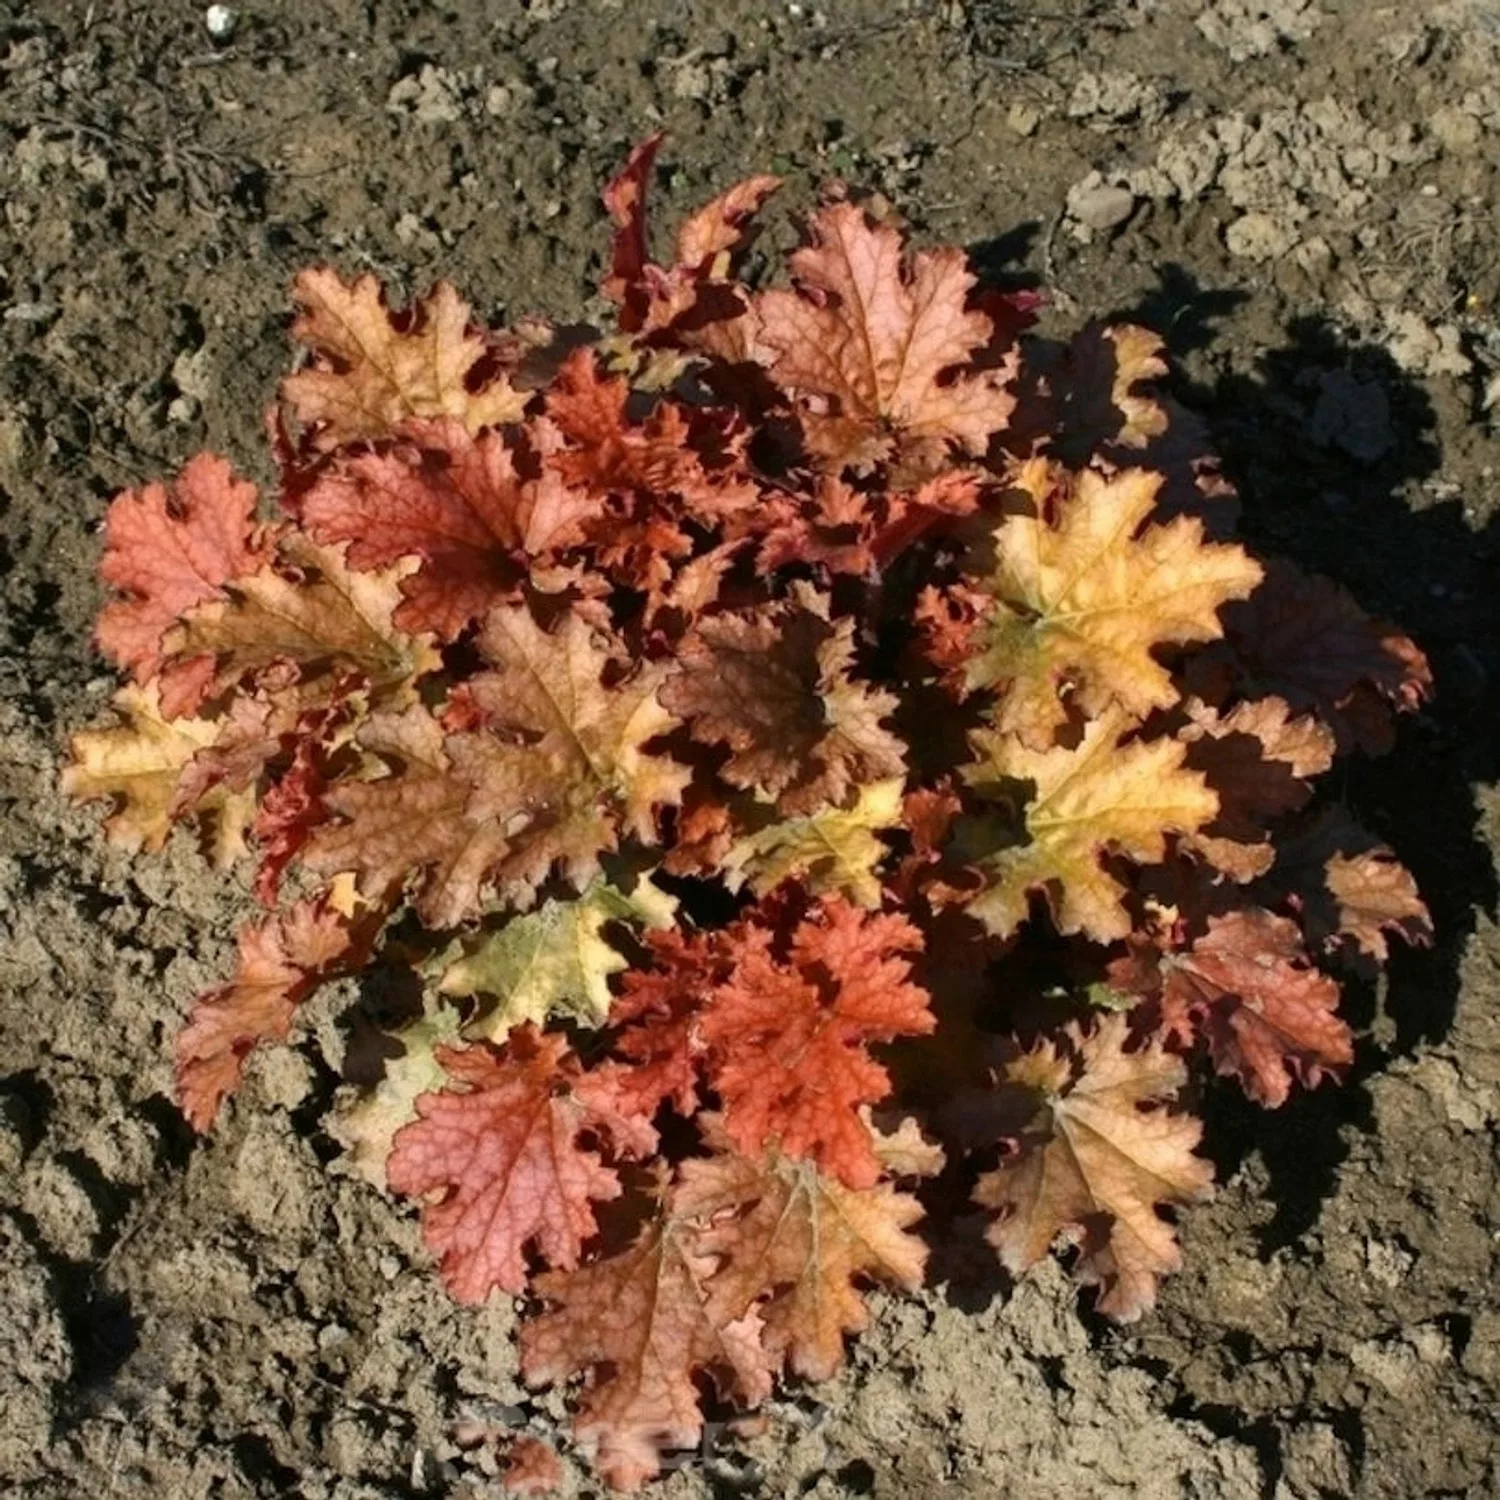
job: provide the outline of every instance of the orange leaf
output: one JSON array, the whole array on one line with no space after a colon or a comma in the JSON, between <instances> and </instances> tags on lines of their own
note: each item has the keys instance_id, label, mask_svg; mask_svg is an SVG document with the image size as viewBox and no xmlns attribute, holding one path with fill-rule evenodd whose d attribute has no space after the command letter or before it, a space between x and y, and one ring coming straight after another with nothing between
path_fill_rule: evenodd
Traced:
<instances>
[{"instance_id":1,"label":"orange leaf","mask_svg":"<svg viewBox=\"0 0 1500 1500\"><path fill-rule=\"evenodd\" d=\"M1015 401L1006 387L1012 369L961 372L993 334L989 317L964 305L976 281L961 250L947 248L904 255L900 233L888 225L873 225L859 206L840 202L817 211L809 221L811 241L789 258L797 290L768 290L756 300L758 352L776 383L796 395L808 446L832 468L865 471L880 462L900 458L924 477L938 466L951 442L977 456L1008 420Z\"/></svg>"},{"instance_id":2,"label":"orange leaf","mask_svg":"<svg viewBox=\"0 0 1500 1500\"><path fill-rule=\"evenodd\" d=\"M409 418L456 417L471 434L484 427L519 421L525 409L527 394L514 390L503 376L480 377L488 347L483 336L469 331L469 308L449 283L441 282L397 320L387 307L377 278L366 274L347 286L331 268L312 268L299 273L292 288L300 310L291 335L314 352L313 366L284 378L280 395L321 452L347 443L393 436Z\"/></svg>"},{"instance_id":3,"label":"orange leaf","mask_svg":"<svg viewBox=\"0 0 1500 1500\"><path fill-rule=\"evenodd\" d=\"M262 1042L285 1040L296 1008L322 983L362 964L379 923L377 919L352 920L325 895L296 903L287 911L242 928L239 939L239 961L234 978L226 985L204 992L196 999L176 1042L176 1080L178 1100L192 1128L202 1133L211 1127L224 1098L240 1085L249 1053Z\"/></svg>"},{"instance_id":4,"label":"orange leaf","mask_svg":"<svg viewBox=\"0 0 1500 1500\"><path fill-rule=\"evenodd\" d=\"M927 1251L921 1240L906 1231L923 1213L916 1199L883 1184L853 1190L808 1163L773 1152L755 1160L725 1151L712 1117L707 1117L707 1133L716 1155L683 1161L673 1199L674 1213L708 1221L698 1245L723 1259L709 1286L719 1316L729 1319L756 1307L764 1321L763 1344L774 1366L813 1380L830 1379L844 1359L844 1335L864 1330L870 1318L856 1283L868 1277L913 1291L921 1284Z\"/></svg>"},{"instance_id":5,"label":"orange leaf","mask_svg":"<svg viewBox=\"0 0 1500 1500\"><path fill-rule=\"evenodd\" d=\"M728 1323L720 1322L709 1285L716 1259L695 1246L695 1227L663 1212L623 1252L571 1271L550 1271L535 1278L534 1291L554 1307L521 1324L521 1369L529 1384L560 1382L579 1372L589 1372L573 1427L579 1441L594 1450L594 1462L606 1481L617 1488L633 1489L661 1472L663 1452L696 1447L703 1431L701 1400L694 1376L701 1370L713 1375L722 1393L753 1404L769 1395L772 1377L759 1341L759 1321L753 1312Z\"/></svg>"},{"instance_id":6,"label":"orange leaf","mask_svg":"<svg viewBox=\"0 0 1500 1500\"><path fill-rule=\"evenodd\" d=\"M539 1033L529 1024L511 1032L505 1047L440 1048L435 1055L448 1074L466 1088L422 1094L416 1101L417 1120L398 1131L386 1167L386 1179L393 1192L426 1197L422 1216L423 1240L438 1257L445 1284L458 1300L478 1304L495 1288L519 1294L527 1285L526 1248L531 1244L548 1264L566 1269L577 1265L583 1244L598 1228L590 1204L619 1196L619 1180L597 1152L578 1145L583 1132L604 1134L623 1154L640 1155L653 1148L656 1134L645 1120L624 1116L595 1081L584 1075L563 1038Z\"/></svg>"},{"instance_id":7,"label":"orange leaf","mask_svg":"<svg viewBox=\"0 0 1500 1500\"><path fill-rule=\"evenodd\" d=\"M727 979L714 990L697 1029L709 1055L709 1079L723 1102L724 1131L739 1151L752 1157L774 1143L787 1156L809 1158L854 1189L872 1186L881 1170L861 1108L884 1098L890 1087L888 1074L864 1050L869 1043L931 1032L936 1026L925 991L909 980L911 964L901 955L921 949L921 933L900 916L866 913L837 897L824 902L796 928L785 960L776 954L772 932L743 923L726 951L733 964Z\"/></svg>"},{"instance_id":8,"label":"orange leaf","mask_svg":"<svg viewBox=\"0 0 1500 1500\"><path fill-rule=\"evenodd\" d=\"M619 1093L636 1101L638 1112L648 1117L667 1099L684 1119L692 1116L698 1104L698 1068L702 1047L696 1031L698 1016L714 986L724 978L728 969L722 942L707 934L685 935L674 928L645 933L652 967L627 972L610 1013L610 1023L623 1028L615 1044L616 1056L624 1061L605 1065L619 1070Z\"/></svg>"},{"instance_id":9,"label":"orange leaf","mask_svg":"<svg viewBox=\"0 0 1500 1500\"><path fill-rule=\"evenodd\" d=\"M137 491L124 491L112 501L105 522L105 550L99 566L101 579L128 597L104 605L95 633L99 647L143 684L162 671L167 659L162 640L190 608L227 596L223 585L257 571L269 558L268 533L255 523L256 487L235 479L228 461L204 452L190 459L170 488L154 482ZM202 680L212 675L212 660L200 657L173 663L160 684L161 708L167 719L190 713L200 700Z\"/></svg>"},{"instance_id":10,"label":"orange leaf","mask_svg":"<svg viewBox=\"0 0 1500 1500\"><path fill-rule=\"evenodd\" d=\"M1182 1263L1175 1231L1155 1210L1158 1203L1182 1205L1205 1197L1211 1188L1212 1167L1192 1153L1202 1134L1199 1121L1167 1110L1187 1075L1182 1062L1153 1044L1133 1053L1124 1050L1129 1028L1123 1016L1108 1016L1086 1037L1070 1029L1071 1055L1047 1040L1009 1065L1001 1089L1035 1110L1012 1155L980 1179L974 1199L1001 1215L987 1234L1007 1269L1019 1275L1040 1259L1063 1230L1081 1246L1076 1272L1085 1285L1101 1285L1100 1309L1120 1321L1133 1321L1154 1304L1157 1280Z\"/></svg>"},{"instance_id":11,"label":"orange leaf","mask_svg":"<svg viewBox=\"0 0 1500 1500\"><path fill-rule=\"evenodd\" d=\"M571 484L618 496L640 496L679 516L683 511L709 526L755 506L760 493L745 468L743 450L749 435L741 420L725 411L686 407L674 401L654 400L639 422L626 413L633 392L624 378L603 376L594 349L582 348L568 358L547 394L547 414L567 443L552 456L552 466ZM600 541L608 541L608 526L600 526Z\"/></svg>"}]
</instances>

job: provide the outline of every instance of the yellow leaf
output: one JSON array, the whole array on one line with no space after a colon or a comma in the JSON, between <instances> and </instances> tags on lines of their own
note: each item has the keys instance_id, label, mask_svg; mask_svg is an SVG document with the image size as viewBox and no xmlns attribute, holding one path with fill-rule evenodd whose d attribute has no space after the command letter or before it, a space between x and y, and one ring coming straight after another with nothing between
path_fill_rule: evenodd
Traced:
<instances>
[{"instance_id":1,"label":"yellow leaf","mask_svg":"<svg viewBox=\"0 0 1500 1500\"><path fill-rule=\"evenodd\" d=\"M215 742L222 726L218 721L195 718L166 720L161 713L155 684L146 687L126 686L115 695L114 706L123 719L116 727L78 732L71 739L72 760L61 775L62 792L79 801L114 799L118 806L105 825L110 842L131 850L160 851L174 822L197 811L216 814L212 854L215 865L223 869L244 851L244 831L255 809L253 790L235 792L220 784L187 809L173 807L183 771L195 755Z\"/></svg>"},{"instance_id":2,"label":"yellow leaf","mask_svg":"<svg viewBox=\"0 0 1500 1500\"><path fill-rule=\"evenodd\" d=\"M221 688L275 662L296 662L303 675L296 698L305 707L316 701L319 691L354 670L369 684L374 704L395 709L413 701L412 682L441 664L429 637L413 637L395 627L392 617L401 600L399 580L416 565L412 559L382 572L358 572L347 568L342 547L320 547L298 536L283 543L283 561L292 563L303 576L294 582L272 566L234 582L227 600L216 600L195 608L165 639L168 652L189 658L206 653L217 658Z\"/></svg>"},{"instance_id":3,"label":"yellow leaf","mask_svg":"<svg viewBox=\"0 0 1500 1500\"><path fill-rule=\"evenodd\" d=\"M997 728L1017 734L1036 749L1047 746L1067 717L1066 699L1092 717L1116 701L1137 719L1178 699L1168 671L1153 656L1154 647L1212 640L1222 635L1219 606L1247 596L1262 580L1262 568L1237 545L1206 542L1200 520L1180 515L1163 525L1149 522L1163 476L1144 469L1125 470L1108 477L1089 469L1075 475L1042 458L1021 465L1014 484L1030 497L1033 515L1008 515L993 532L994 567L979 587L996 601L965 674L967 689L1000 688L1004 694L992 714Z\"/></svg>"},{"instance_id":4,"label":"yellow leaf","mask_svg":"<svg viewBox=\"0 0 1500 1500\"><path fill-rule=\"evenodd\" d=\"M347 287L330 268L303 270L293 289L301 310L292 331L294 338L312 349L318 362L285 378L280 393L301 425L317 427L314 445L325 450L349 442L387 437L409 418L456 417L474 434L483 427L519 421L529 398L500 376L476 390L469 387L473 371L488 351L484 337L469 331L469 307L445 281L412 309L413 327L399 332L385 304L380 284L368 274Z\"/></svg>"},{"instance_id":5,"label":"yellow leaf","mask_svg":"<svg viewBox=\"0 0 1500 1500\"><path fill-rule=\"evenodd\" d=\"M889 851L875 831L899 825L902 819L902 777L884 779L862 789L854 806L846 810L828 806L808 816L780 821L736 841L722 861L727 882L734 891L747 882L759 896L790 878L802 879L814 895L841 893L860 906L872 908L881 904L881 885L875 869Z\"/></svg>"},{"instance_id":6,"label":"yellow leaf","mask_svg":"<svg viewBox=\"0 0 1500 1500\"><path fill-rule=\"evenodd\" d=\"M1218 799L1201 774L1183 768L1186 747L1174 739L1120 743L1121 735L1131 727L1123 714L1117 711L1089 724L1079 745L1034 751L1013 735L978 729L970 737L980 758L963 768L964 779L983 796L997 803L1011 802L1005 783L1032 782L1035 790L1024 811L1024 841L1005 843L996 819L971 818L958 826L957 850L979 867L988 883L966 908L998 937L1008 936L1027 916L1029 892L1045 890L1060 931L1110 941L1126 936L1131 921L1121 902L1125 888L1103 866L1102 855L1113 852L1147 864L1164 858L1167 833L1194 833L1217 815Z\"/></svg>"}]
</instances>

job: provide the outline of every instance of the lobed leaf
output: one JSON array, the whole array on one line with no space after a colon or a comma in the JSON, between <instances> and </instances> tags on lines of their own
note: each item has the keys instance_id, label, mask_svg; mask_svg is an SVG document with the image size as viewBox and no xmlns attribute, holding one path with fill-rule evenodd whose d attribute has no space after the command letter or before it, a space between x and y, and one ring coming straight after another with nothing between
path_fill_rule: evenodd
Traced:
<instances>
[{"instance_id":1,"label":"lobed leaf","mask_svg":"<svg viewBox=\"0 0 1500 1500\"><path fill-rule=\"evenodd\" d=\"M513 389L503 374L482 374L489 346L470 326L470 309L448 282L440 282L397 322L388 308L379 281L367 274L347 285L329 267L300 271L292 288L299 310L291 335L313 353L313 364L283 379L280 396L318 451L327 451L347 443L393 436L409 419L456 418L472 434L485 427L518 421L524 413L528 396Z\"/></svg>"},{"instance_id":2,"label":"lobed leaf","mask_svg":"<svg viewBox=\"0 0 1500 1500\"><path fill-rule=\"evenodd\" d=\"M999 1215L987 1234L1007 1269L1018 1275L1037 1262L1064 1231L1080 1246L1075 1272L1083 1284L1101 1286L1100 1309L1121 1321L1134 1321L1154 1304L1158 1278L1178 1268L1182 1258L1173 1227L1157 1214L1157 1204L1184 1205L1209 1194L1212 1166L1192 1153L1202 1134L1199 1121L1167 1109L1187 1078L1183 1064L1154 1044L1127 1052L1128 1023L1121 1015L1104 1016L1091 1034L1067 1033L1072 1055L1046 1040L1008 1067L1002 1087L1031 1102L1035 1110L1009 1158L979 1181L974 1200Z\"/></svg>"}]
</instances>

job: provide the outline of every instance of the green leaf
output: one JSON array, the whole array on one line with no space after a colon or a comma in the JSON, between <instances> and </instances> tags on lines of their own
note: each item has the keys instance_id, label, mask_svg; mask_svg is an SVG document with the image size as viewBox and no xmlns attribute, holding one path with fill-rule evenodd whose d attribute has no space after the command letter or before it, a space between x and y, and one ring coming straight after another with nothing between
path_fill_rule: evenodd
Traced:
<instances>
[{"instance_id":1,"label":"green leaf","mask_svg":"<svg viewBox=\"0 0 1500 1500\"><path fill-rule=\"evenodd\" d=\"M674 917L675 901L643 876L630 894L598 881L575 900L548 900L537 910L511 919L500 930L484 934L466 955L445 969L438 986L442 993L455 996L492 995L500 1001L493 1011L468 1028L469 1036L500 1043L514 1026L530 1021L542 1027L551 1015L565 1015L591 1027L603 1024L612 1002L608 976L627 968L627 960L605 939L604 928L612 919L640 926L668 926Z\"/></svg>"},{"instance_id":2,"label":"green leaf","mask_svg":"<svg viewBox=\"0 0 1500 1500\"><path fill-rule=\"evenodd\" d=\"M331 1135L345 1147L344 1165L352 1172L382 1189L386 1187L385 1166L396 1132L416 1118L415 1101L419 1095L446 1087L448 1075L434 1057L436 1047L462 1045L460 1014L452 1006L438 1005L433 1011L395 1033L390 1038L401 1046L402 1054L386 1061L384 1077L371 1092L344 1100L337 1109L329 1125Z\"/></svg>"},{"instance_id":3,"label":"green leaf","mask_svg":"<svg viewBox=\"0 0 1500 1500\"><path fill-rule=\"evenodd\" d=\"M724 859L726 881L734 891L748 881L757 895L765 894L789 878L801 878L815 894L841 893L857 904L871 909L881 903L881 885L875 869L890 851L876 835L876 830L898 826L902 816L902 777L881 780L863 789L852 809L824 808L809 816L780 821L736 841Z\"/></svg>"}]
</instances>

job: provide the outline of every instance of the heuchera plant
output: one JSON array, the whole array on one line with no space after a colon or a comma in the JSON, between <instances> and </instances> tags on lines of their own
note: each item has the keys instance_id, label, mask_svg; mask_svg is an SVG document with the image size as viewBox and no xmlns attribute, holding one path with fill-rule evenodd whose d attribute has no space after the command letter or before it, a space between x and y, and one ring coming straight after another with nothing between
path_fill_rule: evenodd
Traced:
<instances>
[{"instance_id":1,"label":"heuchera plant","mask_svg":"<svg viewBox=\"0 0 1500 1500\"><path fill-rule=\"evenodd\" d=\"M861 1287L923 1281L918 1179L930 1204L978 1203L1002 1265L1019 1274L1065 1239L1076 1275L1115 1319L1138 1318L1180 1256L1170 1213L1211 1187L1184 1091L1200 1063L1271 1108L1352 1061L1333 967L1379 965L1392 935L1425 940L1428 918L1406 871L1310 783L1345 753L1386 749L1394 717L1430 689L1422 653L1328 582L1253 557L1231 537L1236 503L1196 420L1150 387L1166 371L1153 333L1093 325L1063 345L1027 334L1035 297L982 290L959 249L908 250L898 225L831 189L788 261L790 285L752 291L735 271L752 220L778 182L751 177L689 218L667 263L651 260L644 209L654 138L607 187L615 331L481 326L449 285L398 314L373 279L302 272L292 333L306 354L268 418L278 478L270 516L224 458L200 454L174 479L116 497L106 520L99 647L130 674L114 725L77 734L64 784L75 798L113 798L113 840L158 851L176 822L198 824L217 867L251 855L262 915L242 930L234 977L198 998L176 1043L177 1097L196 1130L209 1130L258 1046L283 1040L319 986L384 965L411 966L426 989L373 1090L344 1089L332 1126L355 1170L420 1204L424 1238L455 1298L526 1294L520 1368L532 1384L582 1378L574 1431L608 1482L630 1488L701 1436L704 1376L732 1403L757 1403L780 1375L827 1378L868 1318ZM543 1483L557 1460L530 1438L515 1453L517 1483Z\"/></svg>"}]
</instances>

